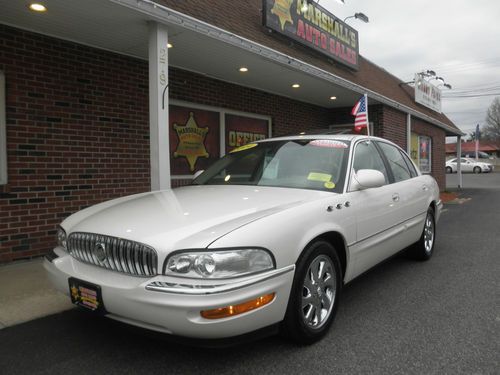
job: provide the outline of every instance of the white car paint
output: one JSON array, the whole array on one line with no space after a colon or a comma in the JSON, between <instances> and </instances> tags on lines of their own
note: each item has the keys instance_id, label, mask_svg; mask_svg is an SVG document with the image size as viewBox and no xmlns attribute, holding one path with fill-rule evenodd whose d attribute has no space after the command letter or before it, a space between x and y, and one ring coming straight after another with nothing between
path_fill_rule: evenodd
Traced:
<instances>
[{"instance_id":1,"label":"white car paint","mask_svg":"<svg viewBox=\"0 0 500 375\"><path fill-rule=\"evenodd\" d=\"M229 185L188 186L176 189L140 194L103 203L83 210L67 218L61 225L69 236L73 232L96 233L140 242L154 248L158 255L158 275L146 278L131 276L79 261L59 246L54 249L54 256L43 263L50 277L60 291L69 294L68 277L74 277L100 286L105 307L110 317L131 324L176 335L201 338L223 338L243 334L280 322L284 318L294 277L295 263L309 243L326 234L336 233L344 243L346 268L342 279L346 283L383 260L418 240L422 232L427 211L431 205L435 208L435 221L439 219L441 208L438 186L432 177L419 174L408 180L371 189L349 191L349 182L356 174L351 168L354 147L351 147L346 169L349 173L339 193L283 187ZM264 248L271 252L275 261L274 269L260 274L224 280L196 279L162 275L163 264L171 253L185 249L224 249L241 247ZM217 320L208 320L200 317L200 311L244 302L268 293L275 293L275 298L270 304L243 314ZM278 140L329 139L348 142L354 145L368 140L361 136L316 136L284 137ZM388 142L373 136L369 142Z\"/></svg>"}]
</instances>

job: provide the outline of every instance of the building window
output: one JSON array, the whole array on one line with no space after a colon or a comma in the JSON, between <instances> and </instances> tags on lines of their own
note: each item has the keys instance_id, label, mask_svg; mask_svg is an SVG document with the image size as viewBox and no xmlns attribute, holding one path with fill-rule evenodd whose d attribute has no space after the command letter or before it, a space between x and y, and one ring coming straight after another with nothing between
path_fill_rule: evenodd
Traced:
<instances>
[{"instance_id":1,"label":"building window","mask_svg":"<svg viewBox=\"0 0 500 375\"><path fill-rule=\"evenodd\" d=\"M196 171L207 169L211 164L234 149L271 136L271 117L241 112L208 106L171 100L169 108L171 168L171 175L173 180L190 179Z\"/></svg>"},{"instance_id":2,"label":"building window","mask_svg":"<svg viewBox=\"0 0 500 375\"><path fill-rule=\"evenodd\" d=\"M411 150L410 155L412 159L419 168L422 173L432 173L432 154L432 141L431 137L419 135L412 132L411 137Z\"/></svg>"},{"instance_id":3,"label":"building window","mask_svg":"<svg viewBox=\"0 0 500 375\"><path fill-rule=\"evenodd\" d=\"M4 73L0 71L0 185L7 184L7 156L6 133L6 105L5 82L5 77Z\"/></svg>"}]
</instances>

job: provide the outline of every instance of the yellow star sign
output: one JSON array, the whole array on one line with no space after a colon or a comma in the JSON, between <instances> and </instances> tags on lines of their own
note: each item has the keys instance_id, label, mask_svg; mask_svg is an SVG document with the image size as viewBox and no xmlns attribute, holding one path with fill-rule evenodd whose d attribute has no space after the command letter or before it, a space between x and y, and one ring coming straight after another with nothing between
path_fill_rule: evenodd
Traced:
<instances>
[{"instance_id":1,"label":"yellow star sign","mask_svg":"<svg viewBox=\"0 0 500 375\"><path fill-rule=\"evenodd\" d=\"M74 299L77 300L79 299L78 289L73 285L71 287L71 293Z\"/></svg>"},{"instance_id":2,"label":"yellow star sign","mask_svg":"<svg viewBox=\"0 0 500 375\"><path fill-rule=\"evenodd\" d=\"M275 2L273 8L271 9L271 13L275 15L279 18L280 25L282 30L284 30L284 29L286 22L291 22L289 23L293 24L293 21L291 15L291 10L290 9L293 2L293 0L275 0Z\"/></svg>"},{"instance_id":3,"label":"yellow star sign","mask_svg":"<svg viewBox=\"0 0 500 375\"><path fill-rule=\"evenodd\" d=\"M185 125L173 124L174 129L177 133L179 140L178 146L174 153L174 157L184 157L187 159L191 172L194 171L196 162L199 157L209 158L209 154L205 148L204 141L209 129L208 127L203 128L199 128L195 120L193 112L190 112L188 120Z\"/></svg>"}]
</instances>

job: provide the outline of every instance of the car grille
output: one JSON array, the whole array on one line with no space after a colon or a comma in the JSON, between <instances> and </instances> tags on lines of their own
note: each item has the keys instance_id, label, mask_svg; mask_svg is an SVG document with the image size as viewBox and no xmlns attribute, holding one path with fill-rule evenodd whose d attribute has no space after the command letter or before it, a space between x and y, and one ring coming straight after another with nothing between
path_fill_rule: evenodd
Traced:
<instances>
[{"instance_id":1,"label":"car grille","mask_svg":"<svg viewBox=\"0 0 500 375\"><path fill-rule=\"evenodd\" d=\"M157 275L157 255L155 250L147 245L124 239L97 234L89 233L76 232L69 235L67 243L69 253L75 258L83 262L119 272L142 277Z\"/></svg>"}]
</instances>

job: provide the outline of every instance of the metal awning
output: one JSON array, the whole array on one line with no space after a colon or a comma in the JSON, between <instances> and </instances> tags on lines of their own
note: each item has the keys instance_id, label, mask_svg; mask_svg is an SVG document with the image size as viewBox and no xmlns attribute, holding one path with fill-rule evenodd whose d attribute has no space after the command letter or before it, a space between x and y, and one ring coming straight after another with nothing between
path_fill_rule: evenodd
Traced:
<instances>
[{"instance_id":1,"label":"metal awning","mask_svg":"<svg viewBox=\"0 0 500 375\"><path fill-rule=\"evenodd\" d=\"M146 1L118 1L88 0L84 1L64 0L46 0L47 13L35 13L29 10L25 2L12 1L4 3L0 15L0 22L15 27L98 48L147 60L148 56L148 21L155 20L167 26L170 41L174 47L169 50L169 65L202 74L214 78L328 108L352 106L359 97L359 93L302 71L292 60L282 61L281 56L264 56L270 52L264 47L257 50L248 44L244 45L240 42L241 38L229 36L225 33L214 32L215 28L204 27L203 23L184 15L181 19L174 11L165 12L165 8ZM247 74L241 74L238 69L242 66L249 67ZM290 86L294 83L300 83L301 87L298 91ZM338 100L332 101L330 96L336 96Z\"/></svg>"},{"instance_id":2,"label":"metal awning","mask_svg":"<svg viewBox=\"0 0 500 375\"><path fill-rule=\"evenodd\" d=\"M164 24L169 30L169 40L174 46L169 52L169 65L209 76L217 79L260 90L327 108L351 107L362 93L368 93L370 104L384 104L422 119L443 129L447 135L458 135L457 130L429 116L342 78L279 52L160 5L150 0L47 0L43 3L49 8L46 13L36 13L29 11L26 2L8 2L1 7L0 23L115 52L147 60L148 56L148 29L147 22L152 20ZM249 67L249 73L241 74L238 70L242 66ZM294 83L300 83L301 87L297 90L290 87ZM331 100L332 95L338 99Z\"/></svg>"}]
</instances>

